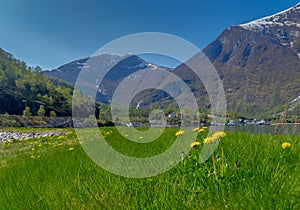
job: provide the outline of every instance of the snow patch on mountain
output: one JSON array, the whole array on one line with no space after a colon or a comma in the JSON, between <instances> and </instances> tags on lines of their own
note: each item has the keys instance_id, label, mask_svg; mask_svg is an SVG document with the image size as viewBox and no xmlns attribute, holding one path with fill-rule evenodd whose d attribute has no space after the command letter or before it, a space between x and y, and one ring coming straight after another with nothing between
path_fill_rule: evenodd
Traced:
<instances>
[{"instance_id":1,"label":"snow patch on mountain","mask_svg":"<svg viewBox=\"0 0 300 210\"><path fill-rule=\"evenodd\" d=\"M147 65L143 62L142 62L138 64L133 66L129 66L127 67L133 69L140 68L145 68L146 66Z\"/></svg>"},{"instance_id":2,"label":"snow patch on mountain","mask_svg":"<svg viewBox=\"0 0 300 210\"><path fill-rule=\"evenodd\" d=\"M293 20L295 21L288 20L288 18L289 14L294 13L298 13L300 10L300 3L295 6L288 9L280 12L276 14L269 16L244 24L238 25L241 27L248 30L252 31L257 32L265 30L268 30L269 27L282 26L293 26L299 28L300 28L300 20Z\"/></svg>"},{"instance_id":3,"label":"snow patch on mountain","mask_svg":"<svg viewBox=\"0 0 300 210\"><path fill-rule=\"evenodd\" d=\"M152 69L157 69L158 67L158 66L154 64L148 63L147 66Z\"/></svg>"},{"instance_id":4,"label":"snow patch on mountain","mask_svg":"<svg viewBox=\"0 0 300 210\"><path fill-rule=\"evenodd\" d=\"M299 101L300 101L300 96L299 96L293 100L292 99L292 103Z\"/></svg>"},{"instance_id":5,"label":"snow patch on mountain","mask_svg":"<svg viewBox=\"0 0 300 210\"><path fill-rule=\"evenodd\" d=\"M81 65L82 66L86 64L86 62L76 62L77 65Z\"/></svg>"}]
</instances>

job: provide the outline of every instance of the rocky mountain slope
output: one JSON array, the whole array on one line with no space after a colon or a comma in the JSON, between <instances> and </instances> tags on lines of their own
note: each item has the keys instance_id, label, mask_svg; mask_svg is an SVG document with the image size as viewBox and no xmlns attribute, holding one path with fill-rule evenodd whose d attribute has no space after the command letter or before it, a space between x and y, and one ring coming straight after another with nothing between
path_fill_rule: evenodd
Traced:
<instances>
[{"instance_id":1,"label":"rocky mountain slope","mask_svg":"<svg viewBox=\"0 0 300 210\"><path fill-rule=\"evenodd\" d=\"M300 94L300 18L300 4L299 4L287 10L269 17L264 18L245 24L228 28L214 41L206 47L203 51L211 61L217 70L223 83L227 98L228 110L234 110L249 115L253 115L257 113L264 113L278 109L284 104L292 100ZM199 82L195 80L193 76L186 76L188 69L184 64L175 69L174 72L183 76L193 86L198 88L197 92L202 92L205 97L205 91ZM206 102L205 106L209 107L209 100L203 100Z\"/></svg>"},{"instance_id":2,"label":"rocky mountain slope","mask_svg":"<svg viewBox=\"0 0 300 210\"><path fill-rule=\"evenodd\" d=\"M203 51L207 56L215 67L218 72L223 83L227 99L228 106L228 110L238 112L244 115L253 116L275 113L283 109L284 105L300 95L300 3L293 7L277 14L244 24L227 28L221 34L217 39L208 45ZM125 77L133 73L142 69L152 68L167 69L148 63L137 56L131 55L126 57L110 55L98 55L98 60L100 67L106 68L110 65L113 66L109 74L107 74L99 88L97 99L102 102L109 103L112 95L115 89ZM202 83L189 69L185 64L181 64L172 71L181 77L190 87L196 96L200 105L205 108L210 108L210 103L206 91ZM62 66L55 70L45 72L48 76L63 79L74 84L81 69L85 64L88 59L81 59ZM144 103L150 103L158 100L166 102L170 99L167 95L163 93L152 92L148 97L146 93L142 93L140 98L143 98Z\"/></svg>"},{"instance_id":3,"label":"rocky mountain slope","mask_svg":"<svg viewBox=\"0 0 300 210\"><path fill-rule=\"evenodd\" d=\"M100 55L96 55L90 58L86 58L77 60L64 65L54 70L50 71L44 71L44 75L45 74L53 78L58 78L69 82L74 85L82 69L91 70L93 75L93 79L98 79L100 74L105 70L109 70L99 85L98 90L96 97L97 101L105 103L109 103L115 90L122 80L131 74L141 70L153 69L160 70L171 70L171 69L155 65L145 61L139 57L135 55L127 54L129 55L116 55L102 54Z\"/></svg>"}]
</instances>

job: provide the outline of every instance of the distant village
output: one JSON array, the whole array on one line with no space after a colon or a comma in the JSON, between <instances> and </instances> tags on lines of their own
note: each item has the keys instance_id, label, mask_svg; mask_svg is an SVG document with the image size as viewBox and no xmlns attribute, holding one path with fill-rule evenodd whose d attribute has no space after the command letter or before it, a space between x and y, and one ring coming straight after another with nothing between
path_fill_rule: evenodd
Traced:
<instances>
[{"instance_id":1,"label":"distant village","mask_svg":"<svg viewBox=\"0 0 300 210\"><path fill-rule=\"evenodd\" d=\"M288 120L284 120L280 119L270 118L266 120L264 119L248 119L244 117L240 117L236 119L228 119L225 124L212 123L210 120L211 115L208 115L207 118L200 120L200 125L203 126L219 126L223 125L228 126L236 126L257 125L268 125L281 124L300 123L300 119L299 118L297 122L292 122ZM166 114L166 119L165 121L158 119L150 119L146 124L138 121L130 122L124 124L128 127L147 127L151 125L151 127L180 127L180 115L179 113L171 112L173 113ZM198 124L199 122L195 120L194 125Z\"/></svg>"}]
</instances>

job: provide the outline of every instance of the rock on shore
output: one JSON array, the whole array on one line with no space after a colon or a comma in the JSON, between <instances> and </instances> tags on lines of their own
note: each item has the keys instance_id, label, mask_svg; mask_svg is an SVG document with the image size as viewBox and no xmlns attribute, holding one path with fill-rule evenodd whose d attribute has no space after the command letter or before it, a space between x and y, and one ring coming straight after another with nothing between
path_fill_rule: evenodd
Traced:
<instances>
[{"instance_id":1,"label":"rock on shore","mask_svg":"<svg viewBox=\"0 0 300 210\"><path fill-rule=\"evenodd\" d=\"M59 136L63 135L63 132L59 131L52 131L34 132L18 132L4 131L0 131L0 143L5 142L3 141L9 142L15 140L24 140L34 138L48 137Z\"/></svg>"}]
</instances>

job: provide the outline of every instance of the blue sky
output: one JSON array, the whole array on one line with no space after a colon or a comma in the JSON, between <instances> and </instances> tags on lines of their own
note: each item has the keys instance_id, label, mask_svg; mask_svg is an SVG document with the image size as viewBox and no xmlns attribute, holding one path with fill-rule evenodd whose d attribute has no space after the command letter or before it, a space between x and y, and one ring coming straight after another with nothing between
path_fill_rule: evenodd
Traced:
<instances>
[{"instance_id":1,"label":"blue sky","mask_svg":"<svg viewBox=\"0 0 300 210\"><path fill-rule=\"evenodd\" d=\"M38 65L45 69L52 69L75 59L86 57L92 54L105 44L122 36L142 32L161 32L173 34L190 41L201 49L214 40L227 27L244 23L273 14L297 4L299 0L234 0L230 1L210 0L179 1L175 0L154 0L150 1L144 0L110 0L105 1L99 0L87 0L83 1L71 0L12 0L6 1L0 0L0 48L12 53L15 57L33 66Z\"/></svg>"}]
</instances>

